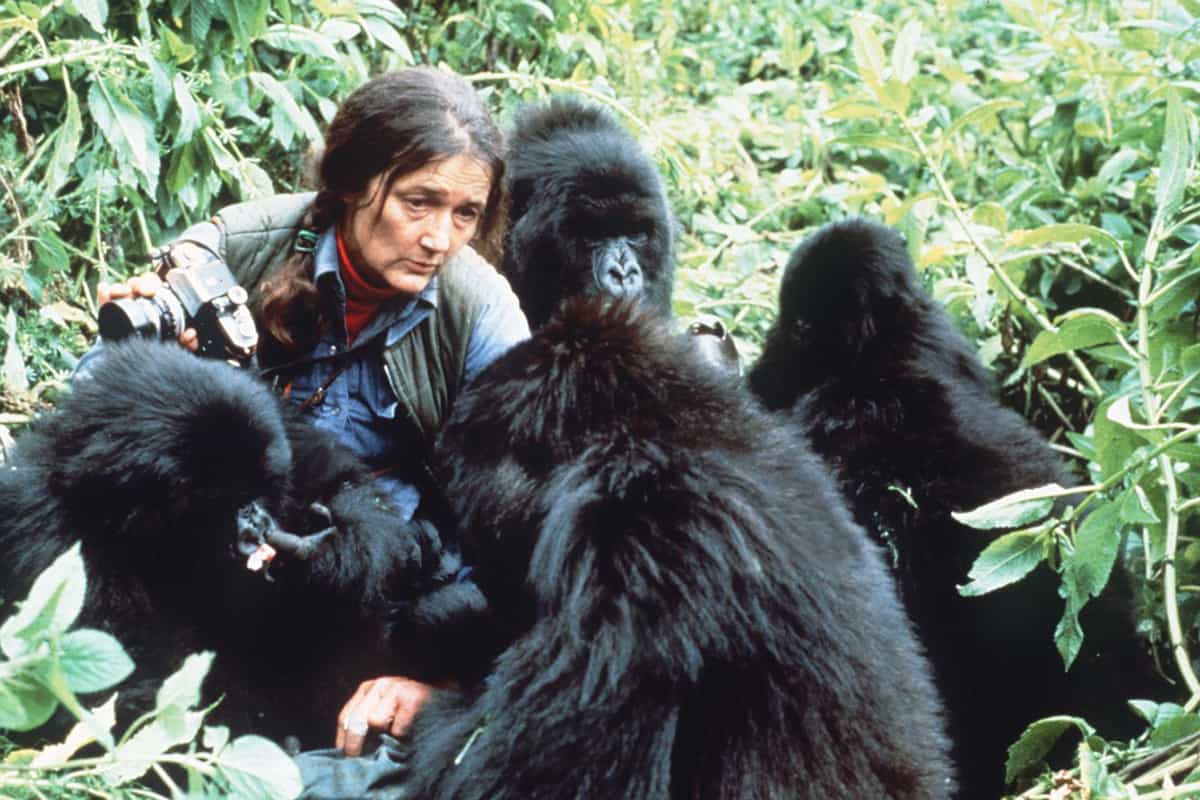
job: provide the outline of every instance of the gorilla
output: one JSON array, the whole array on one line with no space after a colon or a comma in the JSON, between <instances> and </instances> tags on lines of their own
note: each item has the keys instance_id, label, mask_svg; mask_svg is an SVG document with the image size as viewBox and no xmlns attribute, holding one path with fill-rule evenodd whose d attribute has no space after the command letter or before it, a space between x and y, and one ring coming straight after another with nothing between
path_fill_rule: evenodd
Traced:
<instances>
[{"instance_id":1,"label":"gorilla","mask_svg":"<svg viewBox=\"0 0 1200 800\"><path fill-rule=\"evenodd\" d=\"M14 461L0 468L0 582L9 600L24 597L37 574L73 542L80 539L89 584L80 624L110 632L127 647L138 668L121 688L123 718L154 708L156 688L189 652L210 648L218 653L208 683L226 694L215 716L234 727L282 739L293 735L309 746L329 741L338 709L360 680L378 673L389 658L390 616L396 604L433 588L440 544L430 526L406 522L358 462L298 417L289 416L271 391L255 378L224 363L197 358L176 345L137 340L107 346L101 365L79 380L59 406L18 439ZM262 572L246 568L271 557L279 554Z\"/></svg>"},{"instance_id":2,"label":"gorilla","mask_svg":"<svg viewBox=\"0 0 1200 800\"><path fill-rule=\"evenodd\" d=\"M510 156L506 180L510 206L502 269L520 300L531 327L544 325L563 298L597 293L640 298L669 316L674 270L674 229L661 179L653 163L636 141L610 114L598 106L562 96L543 105L528 107L519 115L509 139Z\"/></svg>"},{"instance_id":3,"label":"gorilla","mask_svg":"<svg viewBox=\"0 0 1200 800\"><path fill-rule=\"evenodd\" d=\"M858 219L826 226L804 241L791 256L781 283L778 319L768 334L761 357L749 372L748 384L767 408L785 416L831 467L858 522L890 547L906 607L933 662L938 687L945 699L963 799L1000 796L1006 750L1030 722L1055 713L1081 714L1110 734L1135 734L1134 718L1113 707L1112 686L1119 686L1123 696L1146 696L1155 684L1149 658L1136 647L1128 585L1116 569L1109 589L1085 610L1083 624L1088 639L1068 676L1052 641L1062 606L1054 573L1043 565L1019 584L981 597L964 598L957 592L978 554L1001 532L973 530L955 522L950 512L972 508L1011 492L1055 482L1067 486L1075 481L1041 436L1019 415L996 402L986 371L968 340L954 328L946 312L922 290L902 237L881 225Z\"/></svg>"},{"instance_id":4,"label":"gorilla","mask_svg":"<svg viewBox=\"0 0 1200 800\"><path fill-rule=\"evenodd\" d=\"M486 681L435 692L409 730L411 796L426 798L946 798L954 788L938 701L924 660L877 547L850 518L824 467L801 442L777 435L778 427L729 375L712 367L650 307L585 296L568 300L556 317L485 370L459 399L438 443L438 468L461 528L463 555L504 629L505 645Z\"/></svg>"}]
</instances>

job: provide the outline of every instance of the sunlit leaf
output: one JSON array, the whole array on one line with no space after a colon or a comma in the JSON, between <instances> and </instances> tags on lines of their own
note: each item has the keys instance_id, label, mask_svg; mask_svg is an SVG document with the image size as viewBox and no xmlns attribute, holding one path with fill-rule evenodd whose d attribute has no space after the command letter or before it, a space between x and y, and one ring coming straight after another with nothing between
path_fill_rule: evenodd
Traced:
<instances>
[{"instance_id":1,"label":"sunlit leaf","mask_svg":"<svg viewBox=\"0 0 1200 800\"><path fill-rule=\"evenodd\" d=\"M42 640L61 635L74 623L82 609L86 590L85 570L79 543L77 542L57 557L36 579L27 597L20 605L16 613L7 619L0 628L0 647L6 656L13 659L26 655Z\"/></svg>"},{"instance_id":2,"label":"sunlit leaf","mask_svg":"<svg viewBox=\"0 0 1200 800\"><path fill-rule=\"evenodd\" d=\"M1017 582L1038 566L1043 561L1047 533L1042 529L1006 533L988 545L976 560L968 575L970 583L959 587L958 592L965 597L977 597Z\"/></svg>"},{"instance_id":3,"label":"sunlit leaf","mask_svg":"<svg viewBox=\"0 0 1200 800\"><path fill-rule=\"evenodd\" d=\"M234 796L248 800L286 800L297 796L304 787L297 764L272 741L253 735L239 737L228 744L221 753L218 762L220 774L229 782Z\"/></svg>"},{"instance_id":4,"label":"sunlit leaf","mask_svg":"<svg viewBox=\"0 0 1200 800\"><path fill-rule=\"evenodd\" d=\"M60 664L69 688L74 692L95 692L109 688L123 680L133 671L134 664L118 641L106 632L90 629L81 629L69 632L62 638Z\"/></svg>"},{"instance_id":5,"label":"sunlit leaf","mask_svg":"<svg viewBox=\"0 0 1200 800\"><path fill-rule=\"evenodd\" d=\"M1022 365L1026 367L1039 363L1055 355L1118 341L1120 333L1125 325L1109 312L1099 309L1082 308L1069 311L1057 320L1059 326L1057 331L1040 332L1025 354Z\"/></svg>"},{"instance_id":6,"label":"sunlit leaf","mask_svg":"<svg viewBox=\"0 0 1200 800\"><path fill-rule=\"evenodd\" d=\"M66 93L66 111L62 125L55 131L55 143L53 153L47 167L42 189L49 195L56 195L71 175L75 165L75 161L83 130L78 100L73 90Z\"/></svg>"},{"instance_id":7,"label":"sunlit leaf","mask_svg":"<svg viewBox=\"0 0 1200 800\"><path fill-rule=\"evenodd\" d=\"M153 134L154 126L124 94L100 77L90 87L88 94L89 111L122 164L129 164L136 170L142 181L143 190L152 197L158 180L159 168L159 148Z\"/></svg>"},{"instance_id":8,"label":"sunlit leaf","mask_svg":"<svg viewBox=\"0 0 1200 800\"><path fill-rule=\"evenodd\" d=\"M1095 731L1086 721L1080 718L1067 716L1057 716L1039 720L1029 725L1014 744L1009 747L1005 768L1006 774L1005 781L1011 783L1030 770L1041 768L1043 760L1063 734L1072 728L1076 728L1085 737L1091 736Z\"/></svg>"},{"instance_id":9,"label":"sunlit leaf","mask_svg":"<svg viewBox=\"0 0 1200 800\"><path fill-rule=\"evenodd\" d=\"M1045 518L1051 511L1057 498L1064 494L1063 486L1056 484L1047 485L1015 492L968 511L953 512L953 517L962 524L979 529L1009 528L1022 526Z\"/></svg>"},{"instance_id":10,"label":"sunlit leaf","mask_svg":"<svg viewBox=\"0 0 1200 800\"><path fill-rule=\"evenodd\" d=\"M1153 228L1160 230L1174 214L1180 204L1187 182L1193 155L1190 144L1188 119L1177 90L1171 89L1167 93L1167 102L1163 142L1159 160L1159 176L1155 195L1156 207Z\"/></svg>"}]
</instances>

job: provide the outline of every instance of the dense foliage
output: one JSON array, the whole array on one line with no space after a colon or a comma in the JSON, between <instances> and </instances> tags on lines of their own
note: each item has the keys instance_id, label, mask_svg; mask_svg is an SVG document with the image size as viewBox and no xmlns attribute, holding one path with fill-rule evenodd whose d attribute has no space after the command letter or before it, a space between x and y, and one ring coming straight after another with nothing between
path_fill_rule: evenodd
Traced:
<instances>
[{"instance_id":1,"label":"dense foliage","mask_svg":"<svg viewBox=\"0 0 1200 800\"><path fill-rule=\"evenodd\" d=\"M1074 727L1084 732L1075 775L1044 776L1029 796L1158 797L1172 784L1200 792L1200 775L1188 760L1200 731L1193 651L1200 650L1200 361L1196 297L1200 290L1200 191L1196 179L1200 85L1200 1L1073 2L1069 0L948 0L913 4L778 0L601 0L421 0L393 5L385 0L56 0L40 3L0 0L0 296L3 314L0 426L18 426L57 390L92 334L94 283L142 269L147 249L226 202L303 186L305 158L339 99L372 72L413 63L443 64L472 77L504 120L520 101L560 91L578 92L612 106L646 144L667 174L683 237L676 309L681 315L714 314L735 328L744 356L752 358L773 315L778 274L792 246L815 225L860 212L901 228L930 290L954 312L995 371L1006 400L1036 422L1088 476L1083 489L1047 491L980 512L977 524L1024 525L1060 493L1079 502L1074 513L1004 536L977 563L969 591L1021 591L1019 578L1045 560L1061 574L1064 615L1055 641L1068 665L1082 642L1078 612L1104 585L1122 550L1141 588L1140 627L1178 689L1179 705L1140 704L1148 733L1136 743L1104 743L1080 720L1056 719L1034 726L1008 761L1013 778L1030 779L1057 734Z\"/></svg>"}]
</instances>

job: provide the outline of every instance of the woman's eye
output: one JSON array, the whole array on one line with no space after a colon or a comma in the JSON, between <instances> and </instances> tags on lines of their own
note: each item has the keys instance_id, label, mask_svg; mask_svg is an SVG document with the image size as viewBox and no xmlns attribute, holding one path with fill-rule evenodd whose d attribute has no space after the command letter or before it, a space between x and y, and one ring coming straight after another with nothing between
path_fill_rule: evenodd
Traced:
<instances>
[{"instance_id":1,"label":"woman's eye","mask_svg":"<svg viewBox=\"0 0 1200 800\"><path fill-rule=\"evenodd\" d=\"M411 209L420 211L428 208L430 204L427 198L419 197L410 197L405 199L405 202Z\"/></svg>"},{"instance_id":2,"label":"woman's eye","mask_svg":"<svg viewBox=\"0 0 1200 800\"><path fill-rule=\"evenodd\" d=\"M478 209L472 208L461 208L456 211L456 216L461 220L465 222L473 222L479 219L480 213Z\"/></svg>"}]
</instances>

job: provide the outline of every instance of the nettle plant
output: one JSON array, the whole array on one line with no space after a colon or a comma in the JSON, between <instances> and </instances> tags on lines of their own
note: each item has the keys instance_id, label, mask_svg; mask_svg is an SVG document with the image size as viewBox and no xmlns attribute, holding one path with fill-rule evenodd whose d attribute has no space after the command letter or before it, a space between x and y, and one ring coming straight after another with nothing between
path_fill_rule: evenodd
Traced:
<instances>
[{"instance_id":1,"label":"nettle plant","mask_svg":"<svg viewBox=\"0 0 1200 800\"><path fill-rule=\"evenodd\" d=\"M226 796L269 799L297 797L302 787L298 768L280 748L266 738L250 735L231 739L228 728L203 724L211 707L199 708L201 684L211 665L213 653L190 654L177 672L166 678L158 691L154 709L133 721L119 736L115 732L116 692L97 706L85 707L78 696L108 691L133 672L134 664L119 642L104 631L75 627L87 591L84 565L77 543L42 573L19 608L0 628L0 731L30 732L48 723L63 708L78 720L61 743L11 752L0 766L0 794L23 789L34 795L80 792L98 796L160 796L137 783L152 774L172 795L218 792Z\"/></svg>"}]
</instances>

